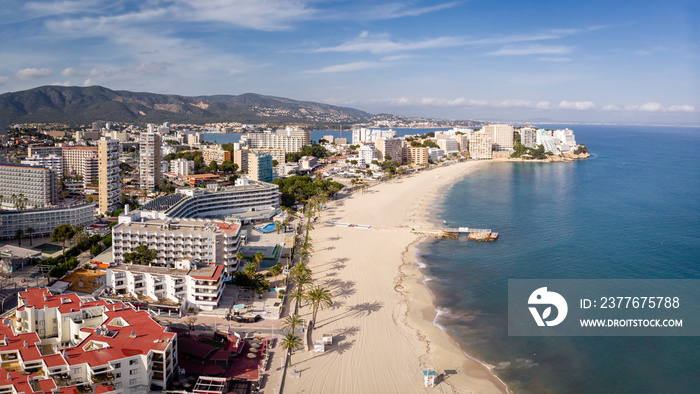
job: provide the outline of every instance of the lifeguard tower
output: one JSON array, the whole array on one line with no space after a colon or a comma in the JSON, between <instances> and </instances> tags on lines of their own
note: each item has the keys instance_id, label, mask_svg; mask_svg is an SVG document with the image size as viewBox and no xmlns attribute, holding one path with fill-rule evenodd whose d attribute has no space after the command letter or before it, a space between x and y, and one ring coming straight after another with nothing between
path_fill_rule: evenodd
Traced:
<instances>
[{"instance_id":1,"label":"lifeguard tower","mask_svg":"<svg viewBox=\"0 0 700 394\"><path fill-rule=\"evenodd\" d=\"M437 374L435 370L429 369L424 369L423 371L425 388L426 387L435 387L435 381L437 377Z\"/></svg>"}]
</instances>

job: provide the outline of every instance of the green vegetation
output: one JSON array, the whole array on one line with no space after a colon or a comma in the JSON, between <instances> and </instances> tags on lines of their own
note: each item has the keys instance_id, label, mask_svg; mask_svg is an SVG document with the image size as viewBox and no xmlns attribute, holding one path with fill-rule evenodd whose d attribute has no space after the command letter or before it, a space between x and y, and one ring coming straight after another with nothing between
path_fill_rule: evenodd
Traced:
<instances>
[{"instance_id":1,"label":"green vegetation","mask_svg":"<svg viewBox=\"0 0 700 394\"><path fill-rule=\"evenodd\" d=\"M518 158L522 157L525 158L543 160L553 154L549 152L545 152L543 145L538 145L536 149L528 148L524 147L520 142L521 141L516 141L514 148L514 153L509 157L514 158Z\"/></svg>"},{"instance_id":2,"label":"green vegetation","mask_svg":"<svg viewBox=\"0 0 700 394\"><path fill-rule=\"evenodd\" d=\"M585 144L580 144L574 151L573 153L578 155L579 154L584 154L589 153Z\"/></svg>"},{"instance_id":3,"label":"green vegetation","mask_svg":"<svg viewBox=\"0 0 700 394\"><path fill-rule=\"evenodd\" d=\"M326 180L318 180L314 181L310 176L292 176L287 178L274 180L272 183L278 185L279 189L282 194L282 205L288 207L292 206L297 201L305 201L314 196L321 195L331 196L341 190L343 185L330 179Z\"/></svg>"},{"instance_id":4,"label":"green vegetation","mask_svg":"<svg viewBox=\"0 0 700 394\"><path fill-rule=\"evenodd\" d=\"M286 154L286 162L291 163L296 162L304 156L313 156L319 158L325 158L331 155L329 153L322 145L312 142L312 145L307 145L303 146L300 152Z\"/></svg>"},{"instance_id":5,"label":"green vegetation","mask_svg":"<svg viewBox=\"0 0 700 394\"><path fill-rule=\"evenodd\" d=\"M148 248L147 244L141 244L134 249L134 252L130 252L124 253L124 263L134 263L142 265L147 265L151 263L157 256L157 252Z\"/></svg>"}]
</instances>

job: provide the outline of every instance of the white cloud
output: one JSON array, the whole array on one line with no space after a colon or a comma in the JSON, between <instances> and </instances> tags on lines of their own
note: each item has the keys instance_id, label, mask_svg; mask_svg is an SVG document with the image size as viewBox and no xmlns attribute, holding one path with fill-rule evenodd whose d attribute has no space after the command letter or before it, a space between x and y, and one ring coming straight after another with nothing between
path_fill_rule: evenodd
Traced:
<instances>
[{"instance_id":1,"label":"white cloud","mask_svg":"<svg viewBox=\"0 0 700 394\"><path fill-rule=\"evenodd\" d=\"M366 32L362 32L358 37L337 46L319 48L311 51L315 53L334 52L368 52L376 54L380 54L403 51L409 51L451 47L464 45L465 41L457 37L441 37L415 41L402 41L404 42L393 41L385 35L381 35L373 37Z\"/></svg>"},{"instance_id":2,"label":"white cloud","mask_svg":"<svg viewBox=\"0 0 700 394\"><path fill-rule=\"evenodd\" d=\"M72 67L69 67L62 70L61 75L65 77L79 76L83 76L87 74L83 71Z\"/></svg>"},{"instance_id":3,"label":"white cloud","mask_svg":"<svg viewBox=\"0 0 700 394\"><path fill-rule=\"evenodd\" d=\"M507 46L496 51L487 53L487 55L496 56L521 56L542 54L555 55L561 55L571 53L574 47L566 46L557 46L535 45L529 45L531 46L519 47Z\"/></svg>"},{"instance_id":4,"label":"white cloud","mask_svg":"<svg viewBox=\"0 0 700 394\"><path fill-rule=\"evenodd\" d=\"M693 112L695 111L695 107L691 105L674 105L667 107L666 110L672 112Z\"/></svg>"},{"instance_id":5,"label":"white cloud","mask_svg":"<svg viewBox=\"0 0 700 394\"><path fill-rule=\"evenodd\" d=\"M26 69L19 70L14 74L17 79L25 80L38 79L47 77L53 74L52 70L47 68L24 68Z\"/></svg>"},{"instance_id":6,"label":"white cloud","mask_svg":"<svg viewBox=\"0 0 700 394\"><path fill-rule=\"evenodd\" d=\"M83 86L85 86L85 87L93 85L93 83L91 79L87 79L83 82Z\"/></svg>"},{"instance_id":7,"label":"white cloud","mask_svg":"<svg viewBox=\"0 0 700 394\"><path fill-rule=\"evenodd\" d=\"M594 103L590 101L578 101L580 102L572 101L561 101L558 106L559 108L564 109L585 110L589 110L595 107Z\"/></svg>"},{"instance_id":8,"label":"white cloud","mask_svg":"<svg viewBox=\"0 0 700 394\"><path fill-rule=\"evenodd\" d=\"M647 112L657 112L665 110L662 104L655 102L648 102L639 106L638 110L640 111Z\"/></svg>"},{"instance_id":9,"label":"white cloud","mask_svg":"<svg viewBox=\"0 0 700 394\"><path fill-rule=\"evenodd\" d=\"M380 67L384 65L384 64L377 62L360 61L330 66L315 70L308 70L304 72L309 73L328 73L347 72L356 71L374 68Z\"/></svg>"},{"instance_id":10,"label":"white cloud","mask_svg":"<svg viewBox=\"0 0 700 394\"><path fill-rule=\"evenodd\" d=\"M604 111L619 111L621 108L619 106L615 105L605 105L607 106L603 106L602 109Z\"/></svg>"},{"instance_id":11,"label":"white cloud","mask_svg":"<svg viewBox=\"0 0 700 394\"><path fill-rule=\"evenodd\" d=\"M460 3L456 2L445 3L432 6L411 8L404 4L395 1L394 3L384 4L371 7L365 8L363 12L355 13L348 13L344 15L344 18L360 19L365 20L385 20L413 16L419 16L428 13L442 10L454 7Z\"/></svg>"},{"instance_id":12,"label":"white cloud","mask_svg":"<svg viewBox=\"0 0 700 394\"><path fill-rule=\"evenodd\" d=\"M0 76L0 86L7 84L9 82L10 78L6 76Z\"/></svg>"},{"instance_id":13,"label":"white cloud","mask_svg":"<svg viewBox=\"0 0 700 394\"><path fill-rule=\"evenodd\" d=\"M51 83L52 86L70 86L72 85L70 81L66 81L60 82L59 81Z\"/></svg>"},{"instance_id":14,"label":"white cloud","mask_svg":"<svg viewBox=\"0 0 700 394\"><path fill-rule=\"evenodd\" d=\"M29 2L24 5L24 9L30 11L34 17L38 17L50 15L72 14L75 13L83 12L88 9L100 6L103 2L100 0L68 0L64 1L40 2Z\"/></svg>"}]
</instances>

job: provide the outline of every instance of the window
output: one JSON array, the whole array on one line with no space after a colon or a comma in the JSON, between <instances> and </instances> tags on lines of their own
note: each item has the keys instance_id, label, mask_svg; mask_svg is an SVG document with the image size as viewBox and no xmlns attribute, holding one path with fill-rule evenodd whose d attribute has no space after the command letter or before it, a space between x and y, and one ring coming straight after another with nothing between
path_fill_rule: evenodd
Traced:
<instances>
[{"instance_id":1,"label":"window","mask_svg":"<svg viewBox=\"0 0 700 394\"><path fill-rule=\"evenodd\" d=\"M82 369L81 367L76 367L78 368L74 368L73 373L77 374L81 373Z\"/></svg>"},{"instance_id":2,"label":"window","mask_svg":"<svg viewBox=\"0 0 700 394\"><path fill-rule=\"evenodd\" d=\"M113 368L118 369L121 367L121 363L115 363L114 365L113 363Z\"/></svg>"},{"instance_id":3,"label":"window","mask_svg":"<svg viewBox=\"0 0 700 394\"><path fill-rule=\"evenodd\" d=\"M114 384L115 388L117 389L121 388L122 384L123 383L118 382Z\"/></svg>"},{"instance_id":4,"label":"window","mask_svg":"<svg viewBox=\"0 0 700 394\"><path fill-rule=\"evenodd\" d=\"M121 373L116 373L115 375L115 379L117 379L121 378Z\"/></svg>"},{"instance_id":5,"label":"window","mask_svg":"<svg viewBox=\"0 0 700 394\"><path fill-rule=\"evenodd\" d=\"M138 374L138 369L134 369L130 370L130 375L134 375Z\"/></svg>"},{"instance_id":6,"label":"window","mask_svg":"<svg viewBox=\"0 0 700 394\"><path fill-rule=\"evenodd\" d=\"M134 359L133 359L129 361L129 365L133 365L138 363L138 360Z\"/></svg>"},{"instance_id":7,"label":"window","mask_svg":"<svg viewBox=\"0 0 700 394\"><path fill-rule=\"evenodd\" d=\"M138 379L131 379L130 381L130 385L136 385L138 381Z\"/></svg>"}]
</instances>

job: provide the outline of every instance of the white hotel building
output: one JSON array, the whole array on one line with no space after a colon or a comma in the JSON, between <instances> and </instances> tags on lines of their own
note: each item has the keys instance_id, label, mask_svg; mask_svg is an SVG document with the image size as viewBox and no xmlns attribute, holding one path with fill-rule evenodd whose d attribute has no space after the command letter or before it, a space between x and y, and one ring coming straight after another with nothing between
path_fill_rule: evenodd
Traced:
<instances>
[{"instance_id":1,"label":"white hotel building","mask_svg":"<svg viewBox=\"0 0 700 394\"><path fill-rule=\"evenodd\" d=\"M124 253L133 252L141 244L147 245L149 249L157 251L157 255L153 263L162 266L174 266L183 260L192 260L196 263L202 264L215 263L224 266L227 276L238 270L239 261L236 256L240 247L240 224L201 219L185 219L179 218L157 219L151 219L143 217L123 215L119 219L119 224L112 229L112 245L113 261L118 264L124 263Z\"/></svg>"},{"instance_id":2,"label":"white hotel building","mask_svg":"<svg viewBox=\"0 0 700 394\"><path fill-rule=\"evenodd\" d=\"M184 307L192 307L202 310L212 310L218 306L225 286L224 279L224 265L211 265L197 266L186 259L173 265L174 268L136 265L129 265L121 264L107 269L106 280L107 289L115 294L128 294L140 299L149 298L154 302L168 300L174 303L182 303Z\"/></svg>"},{"instance_id":3,"label":"white hotel building","mask_svg":"<svg viewBox=\"0 0 700 394\"><path fill-rule=\"evenodd\" d=\"M75 294L53 295L46 289L35 288L18 293L18 307L10 324L0 323L0 356L3 368L7 373L0 374L0 393L72 392L117 393L147 393L165 388L176 376L177 364L177 346L176 335L154 321L146 311L138 312L125 303L109 303L103 300L83 300Z\"/></svg>"}]
</instances>

